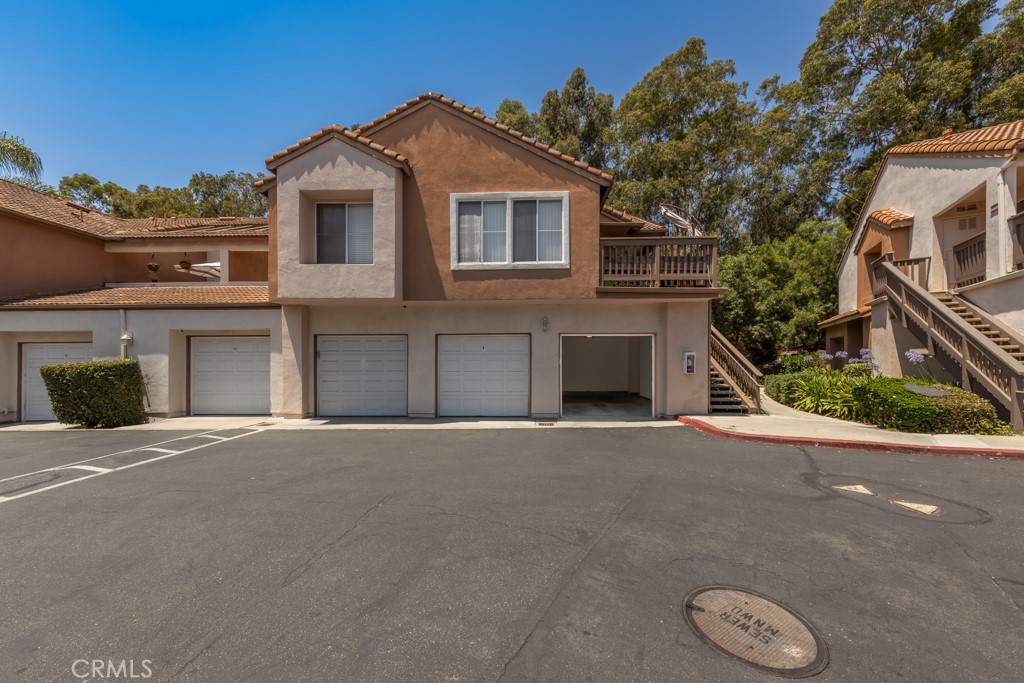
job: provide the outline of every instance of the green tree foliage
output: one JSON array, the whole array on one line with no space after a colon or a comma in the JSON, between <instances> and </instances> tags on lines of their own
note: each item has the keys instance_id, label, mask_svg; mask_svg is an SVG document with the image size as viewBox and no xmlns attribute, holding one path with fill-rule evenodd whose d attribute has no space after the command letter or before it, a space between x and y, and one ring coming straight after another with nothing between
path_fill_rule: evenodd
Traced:
<instances>
[{"instance_id":1,"label":"green tree foliage","mask_svg":"<svg viewBox=\"0 0 1024 683\"><path fill-rule=\"evenodd\" d=\"M713 316L716 326L755 362L763 362L775 357L781 350L814 349L822 338L817 323L835 312L838 290L836 271L841 253L849 237L849 231L838 221L812 221L803 222L793 234L784 239L773 239L720 258L719 280L729 290L713 304Z\"/></svg>"},{"instance_id":2,"label":"green tree foliage","mask_svg":"<svg viewBox=\"0 0 1024 683\"><path fill-rule=\"evenodd\" d=\"M519 99L502 99L497 109L495 118L500 123L532 137L536 137L536 115L530 113Z\"/></svg>"},{"instance_id":3,"label":"green tree foliage","mask_svg":"<svg viewBox=\"0 0 1024 683\"><path fill-rule=\"evenodd\" d=\"M1000 18L995 30L983 36L978 50L979 60L983 66L983 75L977 87L981 94L976 111L980 123L996 123L1010 121L1024 118L1024 0L1009 0L1002 9Z\"/></svg>"},{"instance_id":4,"label":"green tree foliage","mask_svg":"<svg viewBox=\"0 0 1024 683\"><path fill-rule=\"evenodd\" d=\"M0 174L4 177L14 176L15 178L23 177L38 181L43 169L41 159L38 154L28 147L22 138L8 134L6 130L0 133Z\"/></svg>"},{"instance_id":5,"label":"green tree foliage","mask_svg":"<svg viewBox=\"0 0 1024 683\"><path fill-rule=\"evenodd\" d=\"M838 169L842 184L835 213L851 223L856 217L886 149L894 144L941 135L945 128L963 129L980 122L975 106L982 94L983 70L987 60L991 72L1010 67L1013 60L1000 57L1002 48L990 48L985 59L984 22L996 12L996 0L836 0L821 19L816 37L804 54L800 67L800 98L818 126L807 144L829 154L845 152L848 158Z\"/></svg>"},{"instance_id":6,"label":"green tree foliage","mask_svg":"<svg viewBox=\"0 0 1024 683\"><path fill-rule=\"evenodd\" d=\"M709 60L703 39L690 38L685 45L671 54L644 76L624 97L616 111L619 131L617 183L613 190L612 202L640 215L655 216L659 202L667 202L688 208L706 228L722 237L727 250L734 250L740 238L741 203L746 184L744 173L749 153L748 143L756 123L757 107L746 98L746 84L735 80L735 67L731 60Z\"/></svg>"},{"instance_id":7,"label":"green tree foliage","mask_svg":"<svg viewBox=\"0 0 1024 683\"><path fill-rule=\"evenodd\" d=\"M91 175L80 173L62 178L57 189L58 195L76 203L123 218L137 218L155 216L198 217L233 216L248 217L265 216L267 211L266 199L252 188L257 177L253 174L230 171L221 175L202 173L195 173L185 188L139 185L133 192L110 181L103 183Z\"/></svg>"},{"instance_id":8,"label":"green tree foliage","mask_svg":"<svg viewBox=\"0 0 1024 683\"><path fill-rule=\"evenodd\" d=\"M611 94L599 93L590 84L583 68L578 67L573 70L560 91L551 90L544 95L537 118L537 136L539 140L554 147L564 153L577 158L597 168L604 168L608 165L613 117L614 98Z\"/></svg>"}]
</instances>

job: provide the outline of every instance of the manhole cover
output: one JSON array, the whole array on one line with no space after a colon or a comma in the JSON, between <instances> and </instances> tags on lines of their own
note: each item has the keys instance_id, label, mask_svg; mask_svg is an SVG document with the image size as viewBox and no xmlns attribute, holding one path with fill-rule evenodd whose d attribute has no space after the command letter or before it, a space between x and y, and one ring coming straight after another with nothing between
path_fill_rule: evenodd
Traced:
<instances>
[{"instance_id":1,"label":"manhole cover","mask_svg":"<svg viewBox=\"0 0 1024 683\"><path fill-rule=\"evenodd\" d=\"M811 676L821 672L828 665L829 657L827 644L802 617L767 597L744 589L727 586L710 586L697 589L688 595L684 601L683 612L688 624L700 638L713 647L754 667L780 676L796 678Z\"/></svg>"}]
</instances>

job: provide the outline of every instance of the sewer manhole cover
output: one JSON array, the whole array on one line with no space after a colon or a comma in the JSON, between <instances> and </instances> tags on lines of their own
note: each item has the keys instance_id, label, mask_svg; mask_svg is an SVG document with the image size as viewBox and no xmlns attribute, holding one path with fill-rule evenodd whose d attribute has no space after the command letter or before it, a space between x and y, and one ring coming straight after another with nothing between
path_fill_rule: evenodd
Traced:
<instances>
[{"instance_id":1,"label":"sewer manhole cover","mask_svg":"<svg viewBox=\"0 0 1024 683\"><path fill-rule=\"evenodd\" d=\"M829 657L827 644L802 617L767 597L744 589L727 586L710 586L697 589L687 596L683 605L683 614L689 625L700 638L713 647L758 669L781 676L795 678L811 676L821 672L828 665Z\"/></svg>"}]
</instances>

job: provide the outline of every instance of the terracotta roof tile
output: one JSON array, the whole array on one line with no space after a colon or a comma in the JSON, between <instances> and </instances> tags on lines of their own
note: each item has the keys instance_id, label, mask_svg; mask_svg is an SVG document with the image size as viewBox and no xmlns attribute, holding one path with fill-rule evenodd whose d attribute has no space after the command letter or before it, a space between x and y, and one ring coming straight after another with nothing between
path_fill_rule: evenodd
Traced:
<instances>
[{"instance_id":1,"label":"terracotta roof tile","mask_svg":"<svg viewBox=\"0 0 1024 683\"><path fill-rule=\"evenodd\" d=\"M644 232L666 232L667 228L662 225L611 207L603 207L602 214L617 221L631 222L640 224L639 231Z\"/></svg>"},{"instance_id":2,"label":"terracotta roof tile","mask_svg":"<svg viewBox=\"0 0 1024 683\"><path fill-rule=\"evenodd\" d=\"M373 128L399 115L410 108L421 103L431 101L440 103L489 125L502 132L518 139L565 162L610 182L614 177L600 169L591 166L551 147L504 125L466 105L437 93L429 92L420 95L396 107L390 111L366 124L361 125L358 129L359 133L370 134Z\"/></svg>"},{"instance_id":3,"label":"terracotta roof tile","mask_svg":"<svg viewBox=\"0 0 1024 683\"><path fill-rule=\"evenodd\" d=\"M1018 146L1024 144L1024 119L1012 122L1000 124L978 129L969 130L901 145L890 148L887 153L891 155L918 154L934 154L982 152L1009 152Z\"/></svg>"},{"instance_id":4,"label":"terracotta roof tile","mask_svg":"<svg viewBox=\"0 0 1024 683\"><path fill-rule=\"evenodd\" d=\"M259 286L243 285L195 285L191 286L144 286L116 287L37 294L0 299L0 308L63 308L184 307L251 306L270 305L268 287L264 285Z\"/></svg>"},{"instance_id":5,"label":"terracotta roof tile","mask_svg":"<svg viewBox=\"0 0 1024 683\"><path fill-rule=\"evenodd\" d=\"M403 166L408 170L408 159L399 153L389 149L365 136L340 125L335 124L323 128L319 131L272 155L266 159L267 169L272 169L295 152L328 137L342 137L358 144ZM261 178L256 184L264 183L268 178Z\"/></svg>"},{"instance_id":6,"label":"terracotta roof tile","mask_svg":"<svg viewBox=\"0 0 1024 683\"><path fill-rule=\"evenodd\" d=\"M892 208L882 208L874 211L869 214L869 218L873 219L889 227L905 227L913 224L914 217Z\"/></svg>"},{"instance_id":7,"label":"terracotta roof tile","mask_svg":"<svg viewBox=\"0 0 1024 683\"><path fill-rule=\"evenodd\" d=\"M844 312L821 321L817 323L818 327L821 327L848 319L853 319L861 317L865 317L870 314L870 310L853 310Z\"/></svg>"},{"instance_id":8,"label":"terracotta roof tile","mask_svg":"<svg viewBox=\"0 0 1024 683\"><path fill-rule=\"evenodd\" d=\"M264 237L268 235L268 218L159 218L125 219L112 216L71 203L6 180L0 179L0 210L101 239L116 240L139 238L182 237Z\"/></svg>"}]
</instances>

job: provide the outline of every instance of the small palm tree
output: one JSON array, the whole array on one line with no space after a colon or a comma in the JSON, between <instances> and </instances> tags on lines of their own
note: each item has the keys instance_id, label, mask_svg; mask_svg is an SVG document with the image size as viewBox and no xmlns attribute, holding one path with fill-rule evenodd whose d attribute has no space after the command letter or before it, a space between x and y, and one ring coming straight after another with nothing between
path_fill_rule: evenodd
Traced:
<instances>
[{"instance_id":1,"label":"small palm tree","mask_svg":"<svg viewBox=\"0 0 1024 683\"><path fill-rule=\"evenodd\" d=\"M26 145L23 139L3 131L0 135L0 175L19 175L38 180L42 172L42 162L40 157Z\"/></svg>"}]
</instances>

